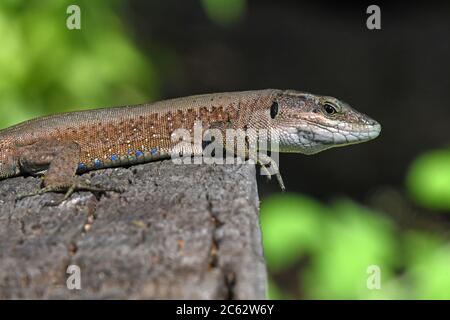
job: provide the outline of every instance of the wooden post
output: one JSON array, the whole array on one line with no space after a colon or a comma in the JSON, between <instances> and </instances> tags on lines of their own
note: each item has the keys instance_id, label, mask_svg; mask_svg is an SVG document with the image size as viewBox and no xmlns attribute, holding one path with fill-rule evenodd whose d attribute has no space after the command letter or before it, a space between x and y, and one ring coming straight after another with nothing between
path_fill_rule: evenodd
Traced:
<instances>
[{"instance_id":1,"label":"wooden post","mask_svg":"<svg viewBox=\"0 0 450 320\"><path fill-rule=\"evenodd\" d=\"M19 177L0 181L0 299L20 298L35 299L61 298L86 299L266 299L266 269L263 255L259 222L259 204L254 165L175 165L170 160L129 167L94 171L84 175L95 185L124 187L125 193L107 192L98 196L88 192L78 192L58 207L46 206L50 201L60 199L62 194L51 193L27 198L15 202L16 195L31 192L39 187L40 179L32 177Z\"/></svg>"}]
</instances>

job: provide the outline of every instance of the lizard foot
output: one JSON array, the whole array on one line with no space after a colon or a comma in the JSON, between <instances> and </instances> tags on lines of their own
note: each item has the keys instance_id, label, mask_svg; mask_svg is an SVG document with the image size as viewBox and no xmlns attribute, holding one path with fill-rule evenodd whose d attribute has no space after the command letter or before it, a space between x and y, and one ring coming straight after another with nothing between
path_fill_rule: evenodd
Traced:
<instances>
[{"instance_id":1,"label":"lizard foot","mask_svg":"<svg viewBox=\"0 0 450 320\"><path fill-rule=\"evenodd\" d=\"M259 164L264 175L267 175L268 179L269 180L270 180L272 175L275 175L282 191L286 190L280 171L277 164L273 159L268 156L263 154L259 154L257 161L258 165Z\"/></svg>"},{"instance_id":2,"label":"lizard foot","mask_svg":"<svg viewBox=\"0 0 450 320\"><path fill-rule=\"evenodd\" d=\"M111 191L119 193L123 193L125 190L125 188L119 187L105 187L95 186L91 185L89 180L81 181L75 180L73 184L67 187L55 186L47 186L37 191L26 194L21 194L16 197L16 202L25 198L28 197L39 195L50 192L65 192L64 196L60 200L56 201L52 201L46 204L48 206L57 206L66 200L76 191L89 191L95 193L103 193L107 191Z\"/></svg>"}]
</instances>

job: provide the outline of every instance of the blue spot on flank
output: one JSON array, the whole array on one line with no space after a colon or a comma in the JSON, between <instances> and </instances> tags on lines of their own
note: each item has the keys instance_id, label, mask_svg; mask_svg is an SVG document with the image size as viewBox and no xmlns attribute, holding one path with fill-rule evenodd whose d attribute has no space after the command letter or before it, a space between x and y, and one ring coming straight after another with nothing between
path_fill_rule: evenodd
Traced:
<instances>
[{"instance_id":1,"label":"blue spot on flank","mask_svg":"<svg viewBox=\"0 0 450 320\"><path fill-rule=\"evenodd\" d=\"M101 165L101 161L99 159L95 159L94 162L94 166L96 167L100 167Z\"/></svg>"},{"instance_id":2,"label":"blue spot on flank","mask_svg":"<svg viewBox=\"0 0 450 320\"><path fill-rule=\"evenodd\" d=\"M79 163L78 168L79 170L83 170L87 168L86 164L82 163Z\"/></svg>"},{"instance_id":3,"label":"blue spot on flank","mask_svg":"<svg viewBox=\"0 0 450 320\"><path fill-rule=\"evenodd\" d=\"M157 150L158 152L157 148L153 148L152 150L151 148L151 154L153 155L157 154Z\"/></svg>"},{"instance_id":4,"label":"blue spot on flank","mask_svg":"<svg viewBox=\"0 0 450 320\"><path fill-rule=\"evenodd\" d=\"M113 154L111 157L112 162L113 161L116 161L117 160L117 156Z\"/></svg>"},{"instance_id":5,"label":"blue spot on flank","mask_svg":"<svg viewBox=\"0 0 450 320\"><path fill-rule=\"evenodd\" d=\"M132 149L128 150L128 154L130 155L134 152L131 150Z\"/></svg>"},{"instance_id":6,"label":"blue spot on flank","mask_svg":"<svg viewBox=\"0 0 450 320\"><path fill-rule=\"evenodd\" d=\"M136 157L140 157L144 155L143 154L142 152L138 150L137 152L136 150Z\"/></svg>"}]
</instances>

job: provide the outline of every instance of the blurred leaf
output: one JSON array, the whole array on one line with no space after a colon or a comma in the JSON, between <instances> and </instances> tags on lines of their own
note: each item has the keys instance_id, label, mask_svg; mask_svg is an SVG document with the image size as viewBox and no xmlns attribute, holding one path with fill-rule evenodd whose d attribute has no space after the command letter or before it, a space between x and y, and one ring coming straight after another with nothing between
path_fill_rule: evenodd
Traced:
<instances>
[{"instance_id":1,"label":"blurred leaf","mask_svg":"<svg viewBox=\"0 0 450 320\"><path fill-rule=\"evenodd\" d=\"M0 2L0 34L2 38L2 45L0 49L0 113L7 116L0 117L0 128L40 115L88 108L134 104L154 99L157 95L158 83L156 72L151 61L140 52L128 34L120 18L115 11L124 0L104 1L94 1L80 0L75 3L81 7L81 30L68 30L66 26L67 13L65 8L73 2L68 0L56 1L51 0L33 1L16 1Z\"/></svg>"},{"instance_id":2,"label":"blurred leaf","mask_svg":"<svg viewBox=\"0 0 450 320\"><path fill-rule=\"evenodd\" d=\"M268 283L268 290L267 295L269 299L275 300L290 299L294 299L281 291L276 284L271 278L269 278Z\"/></svg>"},{"instance_id":3,"label":"blurred leaf","mask_svg":"<svg viewBox=\"0 0 450 320\"><path fill-rule=\"evenodd\" d=\"M416 159L411 166L407 178L407 186L413 199L423 206L433 209L450 210L450 150L437 150L425 154Z\"/></svg>"},{"instance_id":4,"label":"blurred leaf","mask_svg":"<svg viewBox=\"0 0 450 320\"><path fill-rule=\"evenodd\" d=\"M322 221L321 226L323 230L320 248L316 254L311 265L304 276L305 282L305 291L308 297L324 299L362 299L373 295L373 290L367 289L367 279L371 275L367 273L368 266L375 265L381 269L381 276L382 284L392 277L392 266L395 262L395 244L392 226L389 221L371 211L352 202L342 200L335 203L331 209L332 214ZM377 296L381 297L385 296L382 288Z\"/></svg>"},{"instance_id":5,"label":"blurred leaf","mask_svg":"<svg viewBox=\"0 0 450 320\"><path fill-rule=\"evenodd\" d=\"M414 298L419 299L450 299L450 243L446 243L441 239L434 235L416 232L410 232L405 235L407 250L407 263L409 267L407 275L409 279L414 292Z\"/></svg>"},{"instance_id":6,"label":"blurred leaf","mask_svg":"<svg viewBox=\"0 0 450 320\"><path fill-rule=\"evenodd\" d=\"M246 0L202 0L203 7L206 13L211 20L220 25L227 26L235 23L241 19L245 13L246 5Z\"/></svg>"},{"instance_id":7,"label":"blurred leaf","mask_svg":"<svg viewBox=\"0 0 450 320\"><path fill-rule=\"evenodd\" d=\"M299 259L306 252L311 250L319 242L319 237L320 219L324 209L318 202L304 196L296 196L287 194L272 197L262 202L261 209L261 224L264 241L264 248L269 268L275 271L290 265Z\"/></svg>"}]
</instances>

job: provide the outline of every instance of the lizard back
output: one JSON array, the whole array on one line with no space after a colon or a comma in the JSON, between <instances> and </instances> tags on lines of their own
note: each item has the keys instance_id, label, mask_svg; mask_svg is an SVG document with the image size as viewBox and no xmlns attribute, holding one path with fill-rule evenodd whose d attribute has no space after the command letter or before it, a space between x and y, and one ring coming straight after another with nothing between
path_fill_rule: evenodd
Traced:
<instances>
[{"instance_id":1,"label":"lizard back","mask_svg":"<svg viewBox=\"0 0 450 320\"><path fill-rule=\"evenodd\" d=\"M47 116L30 120L5 129L0 131L1 158L14 157L14 150L18 147L48 140L63 142L76 142L81 148L79 171L156 160L168 156L173 146L171 136L175 129L185 129L192 132L195 121L201 121L205 130L213 123L224 122L231 122L238 127L239 123L244 123L251 114L252 110L268 103L273 96L282 91L271 89L267 90L232 92L197 95L145 104L72 112Z\"/></svg>"}]
</instances>

